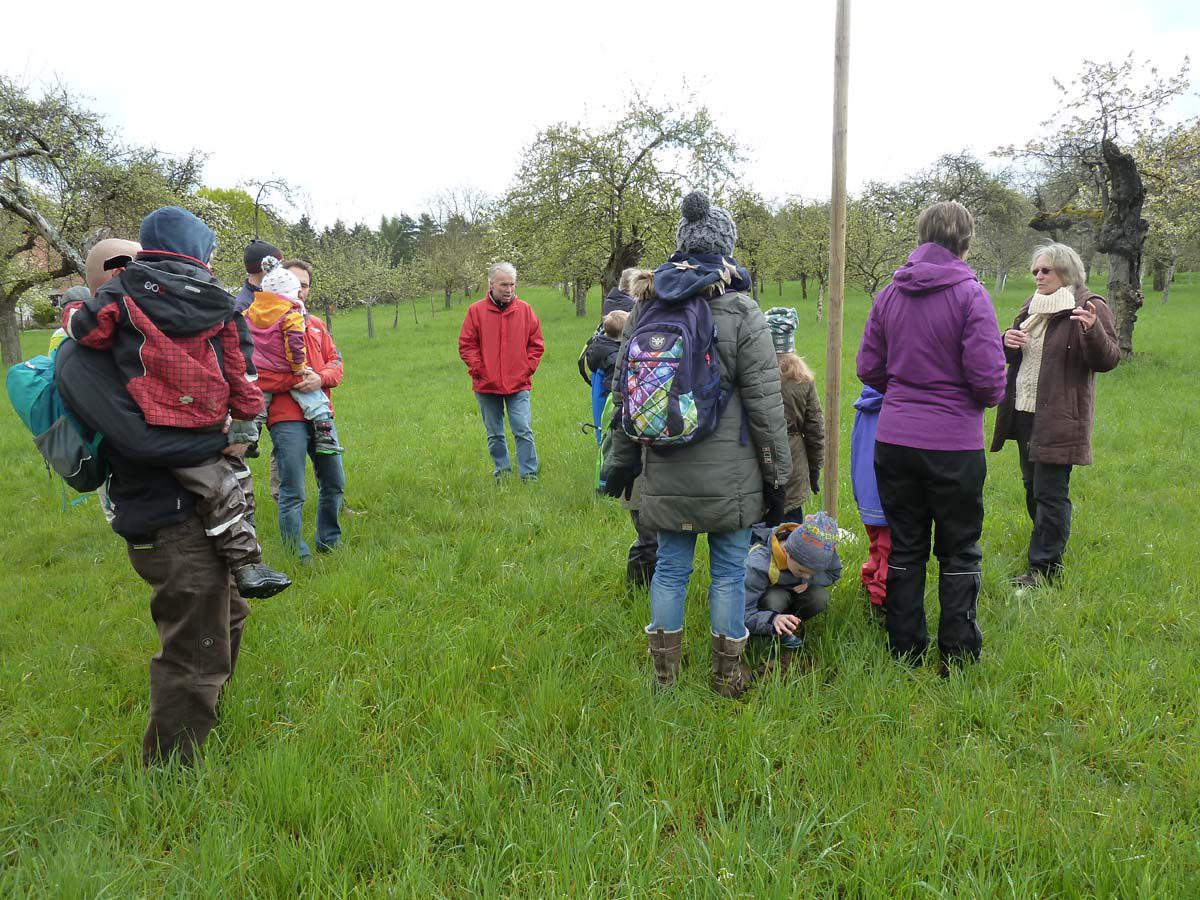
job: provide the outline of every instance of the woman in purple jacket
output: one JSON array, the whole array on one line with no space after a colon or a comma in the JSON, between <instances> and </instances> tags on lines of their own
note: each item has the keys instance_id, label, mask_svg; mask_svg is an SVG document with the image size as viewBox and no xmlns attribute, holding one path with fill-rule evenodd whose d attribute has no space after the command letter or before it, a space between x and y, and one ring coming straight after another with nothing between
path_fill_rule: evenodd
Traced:
<instances>
[{"instance_id":1,"label":"woman in purple jacket","mask_svg":"<svg viewBox=\"0 0 1200 900\"><path fill-rule=\"evenodd\" d=\"M982 489L986 475L983 438L983 409L999 404L1005 393L1005 362L994 308L971 268L963 261L973 236L973 218L962 205L952 201L933 204L917 219L920 244L873 303L857 358L859 380L884 394L876 436L875 466L882 507L891 529L892 549L888 566L886 620L890 650L896 658L919 664L928 644L924 607L925 571L933 532L933 550L938 559L941 614L937 638L944 674L950 663L979 658L983 639L975 617L981 582Z\"/></svg>"}]
</instances>

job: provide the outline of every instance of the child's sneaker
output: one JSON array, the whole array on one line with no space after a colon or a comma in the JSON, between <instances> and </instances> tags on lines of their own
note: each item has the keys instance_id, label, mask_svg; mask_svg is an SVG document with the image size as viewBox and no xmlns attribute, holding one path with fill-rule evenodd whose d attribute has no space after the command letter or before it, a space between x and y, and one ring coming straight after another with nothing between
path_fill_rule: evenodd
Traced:
<instances>
[{"instance_id":1,"label":"child's sneaker","mask_svg":"<svg viewBox=\"0 0 1200 900\"><path fill-rule=\"evenodd\" d=\"M286 574L261 563L253 563L238 567L234 572L235 581L239 594L245 598L254 599L265 599L281 592L291 585L291 581Z\"/></svg>"},{"instance_id":2,"label":"child's sneaker","mask_svg":"<svg viewBox=\"0 0 1200 900\"><path fill-rule=\"evenodd\" d=\"M334 434L332 420L323 420L313 422L315 434L315 453L323 455L334 455L343 453L344 449L339 444Z\"/></svg>"}]
</instances>

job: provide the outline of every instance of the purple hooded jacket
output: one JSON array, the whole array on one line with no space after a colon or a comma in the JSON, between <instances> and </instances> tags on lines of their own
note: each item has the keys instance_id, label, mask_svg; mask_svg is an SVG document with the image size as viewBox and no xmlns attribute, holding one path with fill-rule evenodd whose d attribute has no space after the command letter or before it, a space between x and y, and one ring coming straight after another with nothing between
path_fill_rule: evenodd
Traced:
<instances>
[{"instance_id":1,"label":"purple hooded jacket","mask_svg":"<svg viewBox=\"0 0 1200 900\"><path fill-rule=\"evenodd\" d=\"M880 442L928 450L983 450L983 409L996 406L1005 394L1005 359L995 312L987 293L967 264L940 245L929 243L919 246L895 274L892 283L877 296L870 312L857 358L858 379L884 394L876 438Z\"/></svg>"}]
</instances>

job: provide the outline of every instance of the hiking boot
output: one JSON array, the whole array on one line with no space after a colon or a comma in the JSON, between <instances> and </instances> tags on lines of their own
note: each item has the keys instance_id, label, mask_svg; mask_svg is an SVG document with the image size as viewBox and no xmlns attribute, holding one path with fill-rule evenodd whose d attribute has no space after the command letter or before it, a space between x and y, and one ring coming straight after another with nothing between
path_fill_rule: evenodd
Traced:
<instances>
[{"instance_id":1,"label":"hiking boot","mask_svg":"<svg viewBox=\"0 0 1200 900\"><path fill-rule=\"evenodd\" d=\"M655 686L658 691L665 691L675 683L680 669L682 631L668 633L659 629L649 635L649 651L653 658L656 680Z\"/></svg>"},{"instance_id":2,"label":"hiking boot","mask_svg":"<svg viewBox=\"0 0 1200 900\"><path fill-rule=\"evenodd\" d=\"M712 683L714 691L727 698L736 699L748 688L752 679L752 674L742 661L742 653L748 640L748 636L738 640L732 640L722 634L712 636L712 664L713 676Z\"/></svg>"},{"instance_id":3,"label":"hiking boot","mask_svg":"<svg viewBox=\"0 0 1200 900\"><path fill-rule=\"evenodd\" d=\"M253 599L265 599L281 592L292 584L287 575L262 563L254 563L238 567L233 573L239 594L244 598Z\"/></svg>"},{"instance_id":4,"label":"hiking boot","mask_svg":"<svg viewBox=\"0 0 1200 900\"><path fill-rule=\"evenodd\" d=\"M334 434L332 420L320 420L313 423L315 436L314 449L317 454L324 455L336 455L344 452L344 448L340 446Z\"/></svg>"}]
</instances>

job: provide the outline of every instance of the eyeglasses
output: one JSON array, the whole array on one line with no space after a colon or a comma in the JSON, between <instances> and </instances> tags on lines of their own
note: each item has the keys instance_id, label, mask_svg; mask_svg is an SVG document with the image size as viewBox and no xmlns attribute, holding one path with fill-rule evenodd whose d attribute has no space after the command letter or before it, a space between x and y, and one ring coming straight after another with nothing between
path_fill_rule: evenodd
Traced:
<instances>
[{"instance_id":1,"label":"eyeglasses","mask_svg":"<svg viewBox=\"0 0 1200 900\"><path fill-rule=\"evenodd\" d=\"M1035 268L1031 270L1031 274L1035 277L1040 274L1043 275L1047 275L1051 274L1055 270L1051 267L1042 267L1040 268Z\"/></svg>"}]
</instances>

